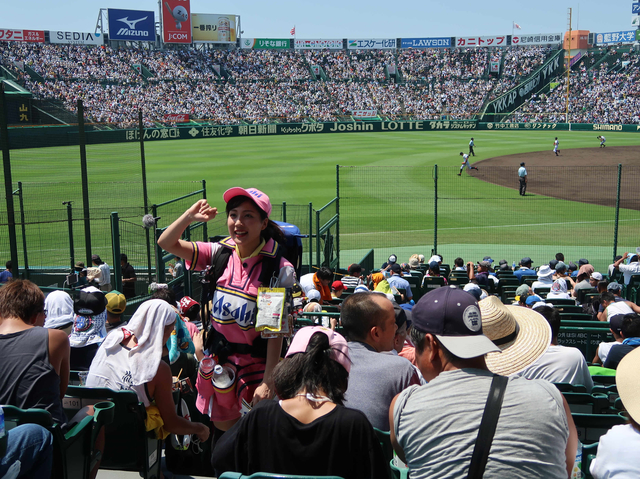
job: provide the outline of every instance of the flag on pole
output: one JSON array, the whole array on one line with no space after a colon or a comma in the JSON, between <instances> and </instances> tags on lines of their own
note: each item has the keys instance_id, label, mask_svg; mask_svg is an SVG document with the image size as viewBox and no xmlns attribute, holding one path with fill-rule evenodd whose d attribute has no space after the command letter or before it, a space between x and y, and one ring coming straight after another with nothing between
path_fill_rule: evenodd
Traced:
<instances>
[{"instance_id":1,"label":"flag on pole","mask_svg":"<svg viewBox=\"0 0 640 479\"><path fill-rule=\"evenodd\" d=\"M295 36L295 26L291 29L290 34L293 36Z\"/></svg>"},{"instance_id":2,"label":"flag on pole","mask_svg":"<svg viewBox=\"0 0 640 479\"><path fill-rule=\"evenodd\" d=\"M514 22L513 23L513 27L516 29L521 29L521 26L518 24Z\"/></svg>"}]
</instances>

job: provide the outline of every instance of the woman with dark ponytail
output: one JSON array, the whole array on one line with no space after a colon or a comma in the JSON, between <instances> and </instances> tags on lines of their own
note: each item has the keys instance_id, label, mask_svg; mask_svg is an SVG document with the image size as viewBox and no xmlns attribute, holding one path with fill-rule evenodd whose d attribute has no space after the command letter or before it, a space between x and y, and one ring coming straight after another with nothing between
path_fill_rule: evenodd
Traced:
<instances>
[{"instance_id":1,"label":"woman with dark ponytail","mask_svg":"<svg viewBox=\"0 0 640 479\"><path fill-rule=\"evenodd\" d=\"M186 269L205 270L225 249L229 256L225 271L217 281L211 304L211 334L215 334L215 345L221 345L228 357L218 357L219 361L227 364L236 371L234 389L220 401L211 383L211 377L198 376L197 387L199 395L197 405L202 413L209 415L217 431L225 431L240 419L242 401L254 406L263 400L273 398L275 393L272 374L280 358L282 338L262 339L260 332L255 331L256 302L263 264L274 264L273 258L282 257L274 272L279 279L279 287L291 287L295 279L293 266L280 253L284 239L283 231L269 218L272 208L269 198L265 193L254 188L247 189L236 187L228 190L222 195L226 205L227 225L230 236L216 243L183 241L180 236L192 222L206 222L215 218L218 212L217 208L211 207L205 199L199 200L165 230L157 242L159 246L178 257L184 258ZM229 396L236 399L229 402ZM213 355L218 351L208 351Z\"/></svg>"},{"instance_id":2,"label":"woman with dark ponytail","mask_svg":"<svg viewBox=\"0 0 640 479\"><path fill-rule=\"evenodd\" d=\"M279 401L264 401L257 405L219 440L213 453L212 461L217 473L232 471L248 475L257 472L320 476L333 475L348 479L386 479L388 468L379 442L371 425L363 413L342 406L351 364L346 340L339 334L329 329L317 326L303 328L295 335L285 358L274 370L274 382Z\"/></svg>"}]
</instances>

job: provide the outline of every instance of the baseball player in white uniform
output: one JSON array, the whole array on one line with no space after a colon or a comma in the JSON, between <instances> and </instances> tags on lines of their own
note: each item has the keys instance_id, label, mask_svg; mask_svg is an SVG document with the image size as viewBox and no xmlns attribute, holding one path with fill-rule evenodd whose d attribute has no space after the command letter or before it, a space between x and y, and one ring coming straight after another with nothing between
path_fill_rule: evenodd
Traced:
<instances>
[{"instance_id":1,"label":"baseball player in white uniform","mask_svg":"<svg viewBox=\"0 0 640 479\"><path fill-rule=\"evenodd\" d=\"M559 141L557 137L555 137L554 146L553 152L554 152L556 156L560 156L558 155L559 151L558 149L559 147Z\"/></svg>"},{"instance_id":2,"label":"baseball player in white uniform","mask_svg":"<svg viewBox=\"0 0 640 479\"><path fill-rule=\"evenodd\" d=\"M600 141L600 148L606 147L605 142L606 142L606 138L603 136L597 136L597 140L598 138Z\"/></svg>"},{"instance_id":3,"label":"baseball player in white uniform","mask_svg":"<svg viewBox=\"0 0 640 479\"><path fill-rule=\"evenodd\" d=\"M474 170L472 169L478 170L478 168L476 167L471 166L469 162L469 155L462 152L460 152L460 154L463 158L463 162L462 162L458 176L461 176L462 171L463 171L465 166L467 166L468 170Z\"/></svg>"}]
</instances>

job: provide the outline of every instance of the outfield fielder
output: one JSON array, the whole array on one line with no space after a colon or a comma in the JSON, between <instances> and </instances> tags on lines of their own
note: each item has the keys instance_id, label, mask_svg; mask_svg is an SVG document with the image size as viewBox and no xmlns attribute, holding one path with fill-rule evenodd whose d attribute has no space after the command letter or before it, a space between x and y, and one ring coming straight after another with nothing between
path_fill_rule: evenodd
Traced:
<instances>
[{"instance_id":1,"label":"outfield fielder","mask_svg":"<svg viewBox=\"0 0 640 479\"><path fill-rule=\"evenodd\" d=\"M471 166L469 162L469 155L462 152L460 152L460 155L463 156L463 162L462 162L458 176L461 176L462 171L463 171L465 166L467 166L468 170L478 170L478 168L476 167Z\"/></svg>"},{"instance_id":2,"label":"outfield fielder","mask_svg":"<svg viewBox=\"0 0 640 479\"><path fill-rule=\"evenodd\" d=\"M559 151L558 149L559 147L559 142L557 137L555 137L554 146L553 152L554 152L556 156L560 156L558 155Z\"/></svg>"},{"instance_id":3,"label":"outfield fielder","mask_svg":"<svg viewBox=\"0 0 640 479\"><path fill-rule=\"evenodd\" d=\"M597 140L598 138L600 141L600 148L606 147L605 142L606 142L606 138L603 136L597 136Z\"/></svg>"},{"instance_id":4,"label":"outfield fielder","mask_svg":"<svg viewBox=\"0 0 640 479\"><path fill-rule=\"evenodd\" d=\"M475 157L474 148L474 138L471 138L471 140L469 144L469 155L471 155Z\"/></svg>"},{"instance_id":5,"label":"outfield fielder","mask_svg":"<svg viewBox=\"0 0 640 479\"><path fill-rule=\"evenodd\" d=\"M520 167L518 171L519 183L519 191L521 196L525 196L526 189L527 183L527 173L524 162L521 162Z\"/></svg>"}]
</instances>

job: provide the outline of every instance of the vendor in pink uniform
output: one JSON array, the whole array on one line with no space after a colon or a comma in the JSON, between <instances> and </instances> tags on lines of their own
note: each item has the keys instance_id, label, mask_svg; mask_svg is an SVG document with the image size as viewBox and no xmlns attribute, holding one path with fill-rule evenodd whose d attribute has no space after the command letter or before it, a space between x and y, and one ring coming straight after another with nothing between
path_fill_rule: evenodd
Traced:
<instances>
[{"instance_id":1,"label":"vendor in pink uniform","mask_svg":"<svg viewBox=\"0 0 640 479\"><path fill-rule=\"evenodd\" d=\"M229 236L218 243L190 242L180 239L183 232L192 222L208 222L218 214L217 208L210 206L206 200L199 200L163 232L157 243L165 250L179 257L185 258L186 269L202 270L211 265L219 250L227 247L232 252L224 272L217 282L211 306L211 334L216 334L216 344L220 339L230 353L226 361L236 368L235 401L226 400L221 405L210 381L198 380L198 406L204 414L209 414L217 430L226 431L241 417L241 399L253 405L264 399L271 399L274 395L272 372L279 361L283 338L262 339L253 326L257 310L256 302L262 269L264 262L280 256L284 236L278 226L268 218L272 208L268 195L254 188L245 189L236 187L226 191L223 196L226 205L227 223ZM291 287L294 281L294 267L282 257L274 274L280 278L279 287Z\"/></svg>"}]
</instances>

